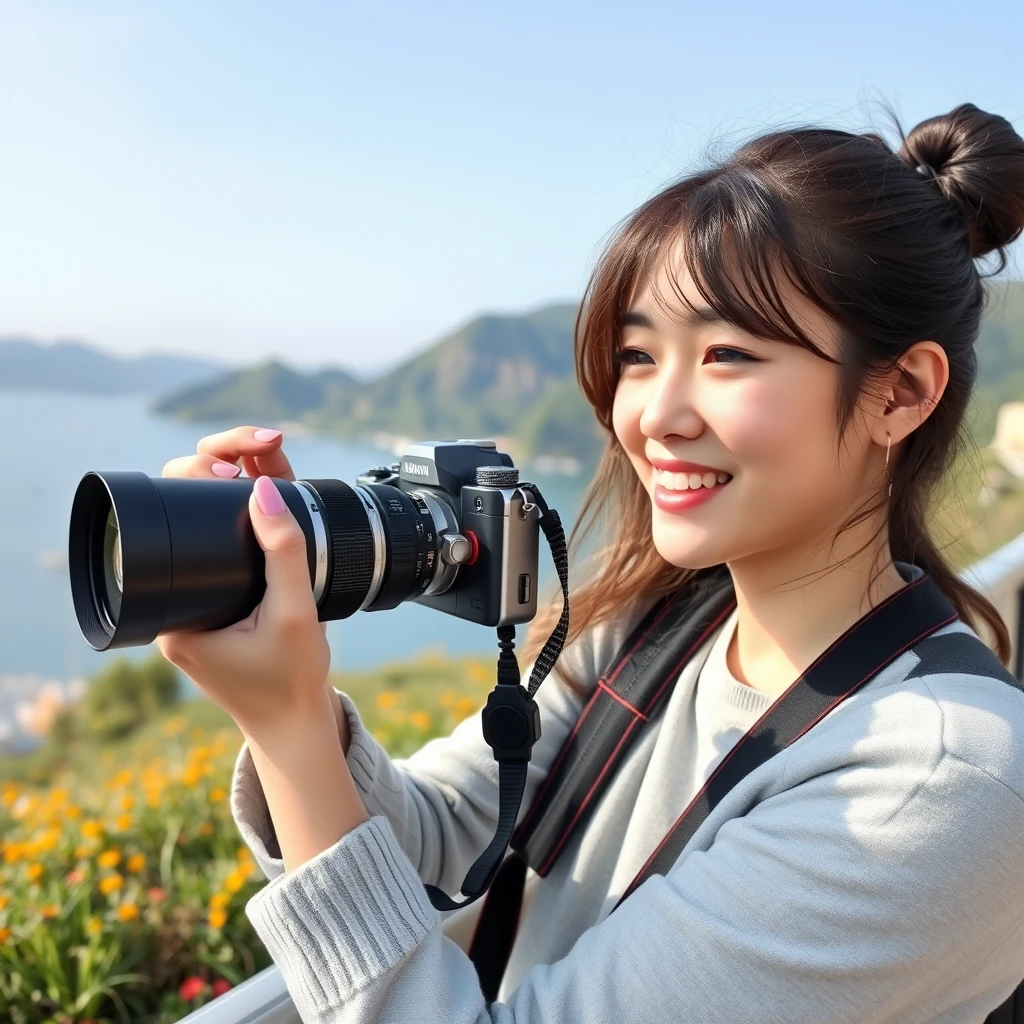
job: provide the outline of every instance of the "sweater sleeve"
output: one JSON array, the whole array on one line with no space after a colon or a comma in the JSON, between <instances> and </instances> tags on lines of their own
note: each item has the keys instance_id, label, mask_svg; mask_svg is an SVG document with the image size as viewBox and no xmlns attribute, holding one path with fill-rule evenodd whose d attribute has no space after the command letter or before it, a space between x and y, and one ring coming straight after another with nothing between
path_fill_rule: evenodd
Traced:
<instances>
[{"instance_id":1,"label":"sweater sleeve","mask_svg":"<svg viewBox=\"0 0 1024 1024\"><path fill-rule=\"evenodd\" d=\"M532 970L506 1003L485 1004L472 963L443 933L415 871L385 818L374 816L320 855L270 883L247 903L247 914L281 970L303 1021L321 1024L431 1021L435 1024L561 1024L599 1020L639 1024L655 1020L756 1020L806 1024L946 1020L943 1011L957 1006L956 1020L980 1020L1007 996L1020 975L1007 970L1007 949L1021 949L1024 891L1019 867L1024 857L1024 803L1001 782L953 756L943 755L925 780L897 803L875 800L861 770L826 771L765 800L719 827L711 845L683 855L667 876L650 877L617 911L584 933L564 959ZM997 950L1002 965L994 980L983 968Z\"/></svg>"},{"instance_id":2,"label":"sweater sleeve","mask_svg":"<svg viewBox=\"0 0 1024 1024\"><path fill-rule=\"evenodd\" d=\"M346 761L368 813L386 818L397 841L422 879L452 893L458 893L468 870L493 837L498 821L498 769L490 746L483 740L480 714L474 714L457 726L449 736L432 740L408 759L392 759L368 731L350 697L339 691L352 735ZM521 812L525 813L569 731L580 715L585 699L558 678L564 667L585 686L594 686L600 664L614 653L625 625L587 633L563 652L554 670L538 689L536 697L541 717L541 736L533 751ZM236 762L231 789L231 809L241 835L268 879L283 874L284 865L263 791L247 745L243 745ZM529 664L521 674L525 681L533 667Z\"/></svg>"}]
</instances>

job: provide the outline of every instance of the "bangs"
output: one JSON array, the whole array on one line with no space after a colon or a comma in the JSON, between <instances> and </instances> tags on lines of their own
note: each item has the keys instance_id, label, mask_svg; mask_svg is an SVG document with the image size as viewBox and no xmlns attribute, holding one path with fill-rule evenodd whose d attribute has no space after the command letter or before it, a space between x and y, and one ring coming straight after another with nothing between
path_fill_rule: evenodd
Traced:
<instances>
[{"instance_id":1,"label":"bangs","mask_svg":"<svg viewBox=\"0 0 1024 1024\"><path fill-rule=\"evenodd\" d=\"M763 339L799 345L830 361L837 361L817 344L791 315L792 293L795 289L834 321L833 305L801 268L800 250L812 239L800 239L781 202L756 176L742 168L735 168L681 196L668 194L640 213L650 233L641 249L644 256L635 263L636 273L625 293L632 297L646 284L650 284L656 305L670 321L680 305L694 313L696 307L682 294L680 271L685 267L706 304L738 330ZM673 296L660 295L653 282L664 265Z\"/></svg>"}]
</instances>

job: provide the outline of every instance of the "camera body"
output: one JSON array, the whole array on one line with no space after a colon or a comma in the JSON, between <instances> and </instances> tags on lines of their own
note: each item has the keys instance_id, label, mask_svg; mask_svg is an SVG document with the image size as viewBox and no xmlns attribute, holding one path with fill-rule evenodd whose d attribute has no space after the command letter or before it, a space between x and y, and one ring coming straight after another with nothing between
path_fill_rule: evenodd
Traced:
<instances>
[{"instance_id":1,"label":"camera body","mask_svg":"<svg viewBox=\"0 0 1024 1024\"><path fill-rule=\"evenodd\" d=\"M369 470L356 478L356 491L370 491L378 506L383 502L388 518L403 514L399 502L390 501L381 485L397 488L416 502L421 528L426 533L421 556L429 562L419 592L410 600L488 627L528 622L535 616L540 512L531 493L518 485L518 471L507 454L498 451L494 440L460 439L453 441L423 441L408 446L397 463ZM368 611L388 606L370 602Z\"/></svg>"}]
</instances>

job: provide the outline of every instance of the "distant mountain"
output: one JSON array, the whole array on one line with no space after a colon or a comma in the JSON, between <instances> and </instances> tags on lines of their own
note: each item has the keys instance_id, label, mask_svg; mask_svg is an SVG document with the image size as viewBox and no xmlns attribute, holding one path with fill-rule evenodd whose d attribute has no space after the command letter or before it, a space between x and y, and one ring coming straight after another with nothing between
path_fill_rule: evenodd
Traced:
<instances>
[{"instance_id":1,"label":"distant mountain","mask_svg":"<svg viewBox=\"0 0 1024 1024\"><path fill-rule=\"evenodd\" d=\"M151 411L186 421L219 420L298 420L308 413L329 403L342 403L342 395L352 396L359 383L354 377L340 370L327 370L312 374L302 374L276 361L270 361L253 368L219 375L209 382L175 391L154 402Z\"/></svg>"},{"instance_id":2,"label":"distant mountain","mask_svg":"<svg viewBox=\"0 0 1024 1024\"><path fill-rule=\"evenodd\" d=\"M116 357L79 342L43 344L24 338L0 338L0 389L17 390L35 389L68 391L98 394L155 393L194 384L224 372L224 365L213 361L173 355L154 354L137 357Z\"/></svg>"},{"instance_id":3,"label":"distant mountain","mask_svg":"<svg viewBox=\"0 0 1024 1024\"><path fill-rule=\"evenodd\" d=\"M373 379L357 381L339 372L300 375L279 363L268 364L164 396L154 407L155 412L193 421L244 421L273 418L298 420L313 430L344 437L499 437L521 446L520 456L539 453L590 459L597 443L592 413L575 386L572 337L576 306L568 303L548 306L522 316L489 314L477 317L402 364Z\"/></svg>"}]
</instances>

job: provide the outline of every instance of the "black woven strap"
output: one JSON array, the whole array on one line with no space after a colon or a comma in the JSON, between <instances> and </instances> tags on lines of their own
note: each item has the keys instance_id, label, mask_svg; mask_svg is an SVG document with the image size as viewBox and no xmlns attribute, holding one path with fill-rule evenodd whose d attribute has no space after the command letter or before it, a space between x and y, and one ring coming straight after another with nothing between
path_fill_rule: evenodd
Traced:
<instances>
[{"instance_id":1,"label":"black woven strap","mask_svg":"<svg viewBox=\"0 0 1024 1024\"><path fill-rule=\"evenodd\" d=\"M734 608L735 600L729 575L709 574L693 592L659 603L640 624L609 667L582 716L591 720L575 729L559 753L548 781L512 838L514 854L506 859L491 889L499 895L492 906L485 902L470 952L489 1002L495 998L514 939L527 865L548 872L571 837L583 826L622 759L615 750L628 745L662 708L685 663ZM623 895L616 907L652 874L667 872L708 814L739 780L799 737L896 658L957 617L956 611L927 575L912 582L874 608L825 651L736 744L684 812Z\"/></svg>"}]
</instances>

